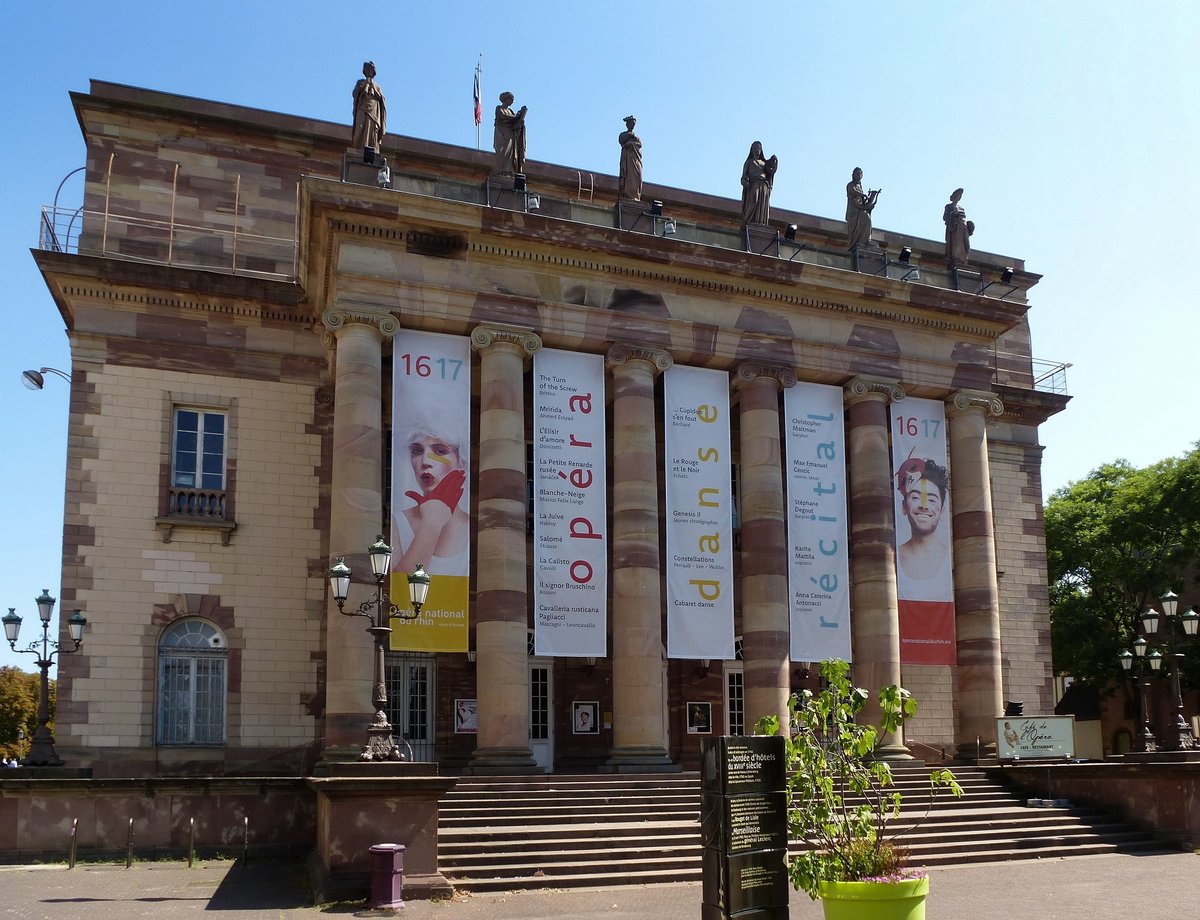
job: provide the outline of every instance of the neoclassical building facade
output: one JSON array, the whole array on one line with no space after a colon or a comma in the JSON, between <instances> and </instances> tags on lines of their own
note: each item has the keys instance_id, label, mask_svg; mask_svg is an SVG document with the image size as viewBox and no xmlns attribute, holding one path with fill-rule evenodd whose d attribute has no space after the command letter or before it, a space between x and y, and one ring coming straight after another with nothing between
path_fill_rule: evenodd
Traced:
<instances>
[{"instance_id":1,"label":"neoclassical building facade","mask_svg":"<svg viewBox=\"0 0 1200 920\"><path fill-rule=\"evenodd\" d=\"M947 269L944 243L876 229L874 247L847 253L843 222L775 209L770 226L741 227L738 201L647 184L640 202L616 202L616 179L529 160L525 185L490 175L491 154L388 134L373 164L347 148L350 127L99 82L72 98L88 148L83 208L47 216L37 260L70 337L72 386L61 609L82 608L90 623L84 650L60 663L58 749L101 775L294 772L358 754L372 715L372 646L361 619L342 615L329 592L328 567L340 556L354 571L348 607L375 596L367 549L382 533L399 560L440 513L429 560L438 607L416 622L395 622L386 669L389 716L407 753L452 772L694 769L705 734L749 732L758 716L784 713L790 692L815 683L818 657L796 634L806 603L845 602L849 620L817 614L848 643L857 682L871 688L899 682L921 701L920 713L884 745L892 757L986 750L1006 700L1023 700L1026 714L1053 711L1037 425L1066 405L1057 377L1035 371L1027 319L1035 276L1018 259L973 251L969 268ZM918 416L933 425L951 485L946 533L949 628L937 638L906 640L898 562L897 443ZM696 494L715 513L700 553L679 551L686 517L675 488L691 488L687 423L723 438L696 454L726 463ZM808 417L829 425L817 494L843 499L845 513L808 512L795 447ZM596 434L552 433L576 420L547 404L557 387L569 392ZM829 553L846 571L814 577L812 595L796 583L808 557ZM800 524L844 516L844 537L820 537L806 554ZM674 580L691 565L709 574L690 577L700 600L684 600ZM833 401L837 411L798 408L801 390ZM941 647L937 663L904 652L906 641ZM594 452L581 462L544 452L561 444ZM715 394L691 404L689 370ZM539 469L575 488L546 489ZM689 633L702 607L714 625ZM446 466L463 470L438 492Z\"/></svg>"}]
</instances>

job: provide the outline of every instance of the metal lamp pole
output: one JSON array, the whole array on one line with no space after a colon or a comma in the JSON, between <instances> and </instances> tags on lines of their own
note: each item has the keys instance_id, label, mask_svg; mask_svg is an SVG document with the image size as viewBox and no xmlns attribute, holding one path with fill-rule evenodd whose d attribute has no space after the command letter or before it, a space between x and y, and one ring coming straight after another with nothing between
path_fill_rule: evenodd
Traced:
<instances>
[{"instance_id":1,"label":"metal lamp pole","mask_svg":"<svg viewBox=\"0 0 1200 920\"><path fill-rule=\"evenodd\" d=\"M38 717L39 725L34 734L29 751L21 764L25 766L63 766L63 761L55 752L53 735L49 727L49 671L56 655L74 653L80 649L87 621L77 609L67 621L70 639L74 644L74 648L61 648L59 642L49 640L50 623L56 599L48 594L48 589L43 589L42 595L35 599L43 631L43 637L40 644L35 640L26 649L16 649L22 620L12 607L2 619L6 638L14 652L33 654L40 672L40 691Z\"/></svg>"},{"instance_id":2,"label":"metal lamp pole","mask_svg":"<svg viewBox=\"0 0 1200 920\"><path fill-rule=\"evenodd\" d=\"M1161 618L1166 620L1165 638L1171 673L1175 715L1175 725L1164 746L1167 751L1185 751L1198 749L1197 741L1183 713L1183 705L1179 673L1179 659L1184 658L1184 653L1177 649L1177 622L1182 625L1185 636L1189 639L1195 636L1200 625L1200 615L1190 608L1181 615L1176 616L1178 597L1170 589L1159 598L1163 609L1162 616L1154 609L1149 607L1141 616L1144 632L1149 636L1156 636Z\"/></svg>"},{"instance_id":3,"label":"metal lamp pole","mask_svg":"<svg viewBox=\"0 0 1200 920\"><path fill-rule=\"evenodd\" d=\"M1143 752L1155 752L1158 744L1149 724L1147 696L1150 685L1149 675L1145 667L1147 642L1144 638L1138 637L1133 644L1134 652L1126 650L1120 654L1119 659L1123 669L1132 674L1139 695L1141 729L1139 735L1139 750ZM1162 655L1155 650L1149 657L1150 670L1156 671L1160 670ZM1133 673L1133 667L1135 660L1139 662L1137 671Z\"/></svg>"},{"instance_id":4,"label":"metal lamp pole","mask_svg":"<svg viewBox=\"0 0 1200 920\"><path fill-rule=\"evenodd\" d=\"M421 564L407 577L410 591L411 612L395 607L385 595L384 586L389 573L391 549L379 534L376 542L367 548L376 585L376 597L362 602L355 610L344 610L351 579L351 570L339 556L328 572L333 596L342 615L366 617L371 624L367 630L374 638L375 652L372 702L376 712L367 731L367 742L359 756L359 761L400 761L405 758L393 739L393 729L386 716L387 695L385 677L385 653L392 628L388 625L391 619L412 620L417 618L426 600L431 580Z\"/></svg>"}]
</instances>

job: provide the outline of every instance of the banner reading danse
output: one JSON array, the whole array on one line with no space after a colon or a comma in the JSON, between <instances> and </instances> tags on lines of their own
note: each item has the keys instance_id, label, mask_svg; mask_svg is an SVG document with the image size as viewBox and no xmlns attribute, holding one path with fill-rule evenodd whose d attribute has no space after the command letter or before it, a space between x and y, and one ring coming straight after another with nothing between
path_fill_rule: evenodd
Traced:
<instances>
[{"instance_id":1,"label":"banner reading danse","mask_svg":"<svg viewBox=\"0 0 1200 920\"><path fill-rule=\"evenodd\" d=\"M941 401L911 398L893 404L891 417L896 515L896 545L901 663L951 665L956 663L954 620L950 490L944 405Z\"/></svg>"},{"instance_id":2,"label":"banner reading danse","mask_svg":"<svg viewBox=\"0 0 1200 920\"><path fill-rule=\"evenodd\" d=\"M784 391L786 440L790 618L790 659L809 662L838 658L851 661L849 575L844 418L841 387L799 382Z\"/></svg>"},{"instance_id":3,"label":"banner reading danse","mask_svg":"<svg viewBox=\"0 0 1200 920\"><path fill-rule=\"evenodd\" d=\"M730 440L728 375L725 371L675 366L664 372L666 495L667 607L667 652L669 658L734 659Z\"/></svg>"},{"instance_id":4,"label":"banner reading danse","mask_svg":"<svg viewBox=\"0 0 1200 920\"><path fill-rule=\"evenodd\" d=\"M403 331L393 341L392 468L391 570L390 597L398 608L409 606L408 574L422 563L432 578L427 601L418 619L410 621L392 620L391 648L398 650L465 652L468 647L469 571L471 535L470 502L470 353L468 337Z\"/></svg>"},{"instance_id":5,"label":"banner reading danse","mask_svg":"<svg viewBox=\"0 0 1200 920\"><path fill-rule=\"evenodd\" d=\"M606 657L607 574L604 361L603 356L544 349L534 356L535 576L535 654L573 657Z\"/></svg>"}]
</instances>

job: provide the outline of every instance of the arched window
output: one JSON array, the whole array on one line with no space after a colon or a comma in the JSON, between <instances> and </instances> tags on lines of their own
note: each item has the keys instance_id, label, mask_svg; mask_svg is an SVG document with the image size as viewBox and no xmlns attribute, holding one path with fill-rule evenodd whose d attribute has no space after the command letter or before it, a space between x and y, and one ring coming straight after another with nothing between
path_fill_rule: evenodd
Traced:
<instances>
[{"instance_id":1,"label":"arched window","mask_svg":"<svg viewBox=\"0 0 1200 920\"><path fill-rule=\"evenodd\" d=\"M217 628L203 620L190 618L177 621L163 632L159 645L157 743L161 745L207 745L224 743L227 655L225 638Z\"/></svg>"}]
</instances>

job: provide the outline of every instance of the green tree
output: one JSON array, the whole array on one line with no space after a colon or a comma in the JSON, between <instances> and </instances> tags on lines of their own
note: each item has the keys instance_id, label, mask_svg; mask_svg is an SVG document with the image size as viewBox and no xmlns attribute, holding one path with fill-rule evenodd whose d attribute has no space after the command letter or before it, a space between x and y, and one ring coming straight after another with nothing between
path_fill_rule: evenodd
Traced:
<instances>
[{"instance_id":1,"label":"green tree","mask_svg":"<svg viewBox=\"0 0 1200 920\"><path fill-rule=\"evenodd\" d=\"M26 672L15 667L0 667L0 756L23 758L38 724L37 718L40 687L40 675ZM55 696L55 682L51 680L49 693L51 721L53 719Z\"/></svg>"},{"instance_id":2,"label":"green tree","mask_svg":"<svg viewBox=\"0 0 1200 920\"><path fill-rule=\"evenodd\" d=\"M1045 516L1049 570L1053 661L1055 670L1102 688L1121 675L1117 656L1135 638L1137 618L1147 606L1158 606L1158 598L1166 589L1189 592L1197 583L1197 561L1200 556L1200 445L1181 458L1169 458L1140 470L1121 460L1103 465L1086 477L1053 493L1046 507ZM1185 675L1195 678L1195 656Z\"/></svg>"}]
</instances>

